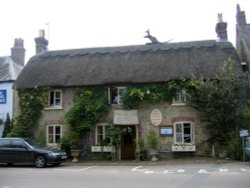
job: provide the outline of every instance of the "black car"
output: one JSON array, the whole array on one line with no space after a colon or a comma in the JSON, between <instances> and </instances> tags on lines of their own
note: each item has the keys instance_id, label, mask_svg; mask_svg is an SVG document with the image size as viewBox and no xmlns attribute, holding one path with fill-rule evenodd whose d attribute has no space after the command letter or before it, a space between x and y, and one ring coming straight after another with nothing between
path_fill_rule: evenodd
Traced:
<instances>
[{"instance_id":1,"label":"black car","mask_svg":"<svg viewBox=\"0 0 250 188\"><path fill-rule=\"evenodd\" d=\"M58 166L63 161L67 158L67 156L66 152L58 150L46 148L41 145L38 141L28 138L1 138L0 141L0 163L6 163L10 165L14 164L15 163L32 163L37 167L41 168L46 166L47 164L51 164L55 166Z\"/></svg>"}]
</instances>

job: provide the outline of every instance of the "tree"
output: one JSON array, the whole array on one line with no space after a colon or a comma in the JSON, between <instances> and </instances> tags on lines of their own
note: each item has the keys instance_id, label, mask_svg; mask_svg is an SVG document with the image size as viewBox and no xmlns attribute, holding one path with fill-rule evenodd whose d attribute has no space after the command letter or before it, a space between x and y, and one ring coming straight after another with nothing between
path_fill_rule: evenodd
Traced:
<instances>
[{"instance_id":1,"label":"tree","mask_svg":"<svg viewBox=\"0 0 250 188\"><path fill-rule=\"evenodd\" d=\"M195 90L191 94L191 105L199 111L202 119L206 122L207 128L209 132L211 137L210 141L214 144L218 144L225 147L229 145L230 140L235 140L234 136L238 135L238 131L244 126L244 116L243 114L246 102L245 93L245 89L247 88L246 81L245 77L240 77L234 74L232 70L233 62L230 58L225 65L221 70L216 79L212 80L198 79L194 78L193 81L195 86Z\"/></svg>"},{"instance_id":2,"label":"tree","mask_svg":"<svg viewBox=\"0 0 250 188\"><path fill-rule=\"evenodd\" d=\"M12 124L10 118L9 113L7 113L6 118L6 120L4 124L4 129L2 135L2 137L6 137L8 134L8 132L9 134L12 128Z\"/></svg>"}]
</instances>

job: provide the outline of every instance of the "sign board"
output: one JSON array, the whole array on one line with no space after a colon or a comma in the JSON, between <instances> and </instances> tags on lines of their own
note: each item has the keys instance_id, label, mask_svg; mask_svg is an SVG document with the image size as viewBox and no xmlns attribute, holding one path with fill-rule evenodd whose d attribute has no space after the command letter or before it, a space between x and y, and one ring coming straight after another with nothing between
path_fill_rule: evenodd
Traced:
<instances>
[{"instance_id":1,"label":"sign board","mask_svg":"<svg viewBox=\"0 0 250 188\"><path fill-rule=\"evenodd\" d=\"M248 130L241 130L240 133L240 137L244 137L249 136Z\"/></svg>"},{"instance_id":2,"label":"sign board","mask_svg":"<svg viewBox=\"0 0 250 188\"><path fill-rule=\"evenodd\" d=\"M137 110L115 110L114 112L114 116L113 123L116 125L135 125L139 124L138 115L138 114Z\"/></svg>"},{"instance_id":3,"label":"sign board","mask_svg":"<svg viewBox=\"0 0 250 188\"><path fill-rule=\"evenodd\" d=\"M6 104L7 102L7 91L5 90L0 90L0 104Z\"/></svg>"},{"instance_id":4,"label":"sign board","mask_svg":"<svg viewBox=\"0 0 250 188\"><path fill-rule=\"evenodd\" d=\"M160 128L160 135L163 136L169 136L173 135L173 127L171 126L165 126L167 127L163 126L161 127Z\"/></svg>"},{"instance_id":5,"label":"sign board","mask_svg":"<svg viewBox=\"0 0 250 188\"><path fill-rule=\"evenodd\" d=\"M155 126L159 126L161 124L162 120L162 114L160 110L159 109L156 109L152 110L152 111L150 115L150 117L151 123Z\"/></svg>"}]
</instances>

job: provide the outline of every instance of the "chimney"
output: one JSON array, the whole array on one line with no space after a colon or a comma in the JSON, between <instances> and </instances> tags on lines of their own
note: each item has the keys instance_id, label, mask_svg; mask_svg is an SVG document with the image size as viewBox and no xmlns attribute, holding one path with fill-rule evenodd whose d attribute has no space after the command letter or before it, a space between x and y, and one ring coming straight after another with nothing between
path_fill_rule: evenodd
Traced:
<instances>
[{"instance_id":1,"label":"chimney","mask_svg":"<svg viewBox=\"0 0 250 188\"><path fill-rule=\"evenodd\" d=\"M246 20L245 13L243 10L242 12L238 3L236 8L237 12L236 17L237 23L237 27L241 26L245 26L247 24Z\"/></svg>"},{"instance_id":2,"label":"chimney","mask_svg":"<svg viewBox=\"0 0 250 188\"><path fill-rule=\"evenodd\" d=\"M14 46L15 47L11 48L11 57L13 61L22 66L24 66L25 58L25 51L23 43L23 39L19 38L17 39L15 39L14 42Z\"/></svg>"},{"instance_id":3,"label":"chimney","mask_svg":"<svg viewBox=\"0 0 250 188\"><path fill-rule=\"evenodd\" d=\"M218 40L219 41L226 41L228 40L227 33L227 23L225 22L223 22L222 12L221 15L219 12L218 14L218 23L216 25L216 29L215 29L217 34Z\"/></svg>"},{"instance_id":4,"label":"chimney","mask_svg":"<svg viewBox=\"0 0 250 188\"><path fill-rule=\"evenodd\" d=\"M39 54L44 52L48 50L47 45L48 47L48 40L45 39L45 31L43 30L39 30L39 37L35 38L36 48L36 54Z\"/></svg>"}]
</instances>

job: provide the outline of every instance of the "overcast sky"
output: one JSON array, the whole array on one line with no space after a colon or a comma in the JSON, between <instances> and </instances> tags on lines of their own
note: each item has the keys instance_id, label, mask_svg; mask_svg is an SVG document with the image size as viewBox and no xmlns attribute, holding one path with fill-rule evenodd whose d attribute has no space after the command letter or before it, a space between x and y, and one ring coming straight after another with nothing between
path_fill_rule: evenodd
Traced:
<instances>
[{"instance_id":1,"label":"overcast sky","mask_svg":"<svg viewBox=\"0 0 250 188\"><path fill-rule=\"evenodd\" d=\"M151 35L155 36L161 43L172 39L171 42L190 41L213 39L216 40L215 26L217 22L217 13L223 13L223 20L228 23L228 35L229 41L235 44L236 4L240 4L241 10L245 11L247 22L250 23L250 0L2 0L0 3L1 8L0 15L1 24L0 47L0 56L10 56L10 47L13 47L15 37L24 39L24 46L26 50L26 61L35 54L35 47L34 38L38 36L39 29L44 29L49 43L49 50L71 49L78 48L115 46L141 44L149 43L148 39L144 38L146 29L150 29Z\"/></svg>"}]
</instances>

